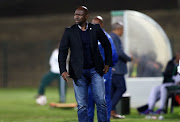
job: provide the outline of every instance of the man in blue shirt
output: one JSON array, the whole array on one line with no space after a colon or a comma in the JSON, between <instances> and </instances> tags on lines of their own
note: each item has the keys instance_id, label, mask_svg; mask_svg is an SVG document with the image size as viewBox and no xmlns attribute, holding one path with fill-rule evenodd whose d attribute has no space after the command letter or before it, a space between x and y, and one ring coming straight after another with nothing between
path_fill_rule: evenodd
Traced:
<instances>
[{"instance_id":1,"label":"man in blue shirt","mask_svg":"<svg viewBox=\"0 0 180 122\"><path fill-rule=\"evenodd\" d=\"M123 94L126 90L126 85L124 75L127 74L127 67L126 63L131 61L133 59L124 53L126 52L123 51L123 46L121 41L119 37L120 36L122 36L123 32L123 24L119 22L120 23L114 23L112 26L112 33L110 33L111 38L113 39L114 45L115 45L118 56L118 60L117 64L113 67L112 72L112 88L111 95L112 105L111 116L114 118L120 118L118 114L116 113L115 108L118 102L121 98Z\"/></svg>"},{"instance_id":2,"label":"man in blue shirt","mask_svg":"<svg viewBox=\"0 0 180 122\"><path fill-rule=\"evenodd\" d=\"M112 73L112 69L110 66L108 73L104 75L105 91L105 96L107 107L107 116L108 122L110 122L111 105L111 85ZM91 87L89 87L88 90L88 112L89 122L93 122L94 116L94 108L95 104L93 99L92 90L91 92ZM112 58L113 64L114 66L117 62L118 58L116 50L112 39L108 33L103 29L104 32L109 40L110 44L111 42L112 54ZM103 18L101 16L97 16L92 19L92 24L100 24L101 28L103 27ZM104 49L99 41L98 42L99 50L103 59L104 63L105 62L105 58Z\"/></svg>"}]
</instances>

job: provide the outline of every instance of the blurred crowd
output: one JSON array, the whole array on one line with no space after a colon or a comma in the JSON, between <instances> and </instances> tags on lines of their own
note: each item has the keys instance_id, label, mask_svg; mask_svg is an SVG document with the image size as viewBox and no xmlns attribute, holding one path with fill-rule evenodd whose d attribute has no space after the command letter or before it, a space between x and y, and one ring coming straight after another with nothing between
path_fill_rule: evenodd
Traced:
<instances>
[{"instance_id":1,"label":"blurred crowd","mask_svg":"<svg viewBox=\"0 0 180 122\"><path fill-rule=\"evenodd\" d=\"M145 55L139 56L137 54L133 54L133 60L131 64L130 63L130 67L129 71L130 77L161 77L162 75L162 69L163 67L161 63L156 60L156 54L153 52L148 52L150 53Z\"/></svg>"}]
</instances>

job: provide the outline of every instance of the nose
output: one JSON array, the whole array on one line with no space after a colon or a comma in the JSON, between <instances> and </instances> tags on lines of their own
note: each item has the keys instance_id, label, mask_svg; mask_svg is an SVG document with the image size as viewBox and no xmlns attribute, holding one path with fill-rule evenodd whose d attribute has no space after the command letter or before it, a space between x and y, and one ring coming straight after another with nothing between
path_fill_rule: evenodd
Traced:
<instances>
[{"instance_id":1,"label":"nose","mask_svg":"<svg viewBox=\"0 0 180 122\"><path fill-rule=\"evenodd\" d=\"M79 18L78 15L75 15L74 18L77 19Z\"/></svg>"}]
</instances>

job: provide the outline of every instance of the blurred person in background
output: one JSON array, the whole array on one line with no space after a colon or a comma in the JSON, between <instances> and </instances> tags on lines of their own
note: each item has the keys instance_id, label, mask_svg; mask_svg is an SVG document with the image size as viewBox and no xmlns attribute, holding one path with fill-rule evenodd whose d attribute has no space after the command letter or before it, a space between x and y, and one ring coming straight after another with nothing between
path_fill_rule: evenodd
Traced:
<instances>
[{"instance_id":1,"label":"blurred person in background","mask_svg":"<svg viewBox=\"0 0 180 122\"><path fill-rule=\"evenodd\" d=\"M154 52L150 52L146 54L141 56L138 63L137 72L137 77L158 77L162 76L162 71L161 71L163 66L162 65L162 64L156 61L156 57L157 57L155 53Z\"/></svg>"},{"instance_id":2,"label":"blurred person in background","mask_svg":"<svg viewBox=\"0 0 180 122\"><path fill-rule=\"evenodd\" d=\"M165 112L164 108L165 108L166 101L168 96L168 92L167 88L170 87L180 85L180 75L177 74L177 71L178 63L180 59L180 51L178 51L177 53L176 51L176 56L171 60L169 61L167 65L164 74L163 72L164 81L163 79L163 84L157 86L152 89L149 98L148 103L149 104L141 107L140 107L137 109L140 114L164 114ZM159 99L160 101L160 107L155 112L153 111L155 104ZM148 108L146 109L144 111L144 108Z\"/></svg>"},{"instance_id":3,"label":"blurred person in background","mask_svg":"<svg viewBox=\"0 0 180 122\"><path fill-rule=\"evenodd\" d=\"M131 57L126 54L125 54L122 43L119 37L123 35L123 24L121 22L117 22L112 25L112 32L110 34L111 38L112 38L115 45L118 56L118 61L116 65L112 68L112 87L111 96L112 104L111 117L114 118L122 118L122 116L117 114L115 109L118 102L122 97L126 90L126 85L124 75L127 74L127 67L126 63L131 61L132 59Z\"/></svg>"},{"instance_id":4,"label":"blurred person in background","mask_svg":"<svg viewBox=\"0 0 180 122\"><path fill-rule=\"evenodd\" d=\"M104 75L105 91L105 96L107 107L107 114L108 122L110 122L111 105L111 88L112 72L112 67L110 67L108 72L105 74ZM92 19L92 24L99 24L100 26L103 30L111 44L112 51L112 55L113 67L116 64L118 59L116 50L112 39L108 33L103 29L104 24L103 23L103 18L101 16L97 16ZM92 91L90 85L88 88L88 110L89 122L93 122L94 118L94 111L95 103L93 99ZM104 63L105 62L105 58L104 49L99 41L98 42L99 50L103 59Z\"/></svg>"},{"instance_id":5,"label":"blurred person in background","mask_svg":"<svg viewBox=\"0 0 180 122\"><path fill-rule=\"evenodd\" d=\"M68 28L66 28L63 36L60 43L59 54L59 63L61 75L64 80L68 81L67 77L71 77L75 81L73 81L76 100L78 105L78 118L79 122L88 122L88 87L91 86L92 90L93 97L96 104L98 121L103 122L107 122L107 110L105 98L105 88L103 75L108 72L110 66L112 66L112 54L111 45L108 39L105 34L101 28L98 24L94 25L87 22L88 16L88 9L84 6L79 6L75 11L74 16L75 24ZM98 47L98 39L104 49L105 55L105 65L104 63ZM67 72L66 65L66 60L69 48L71 50L70 54L69 69L69 73Z\"/></svg>"},{"instance_id":6,"label":"blurred person in background","mask_svg":"<svg viewBox=\"0 0 180 122\"><path fill-rule=\"evenodd\" d=\"M58 47L54 49L50 57L49 62L50 67L50 71L43 76L38 89L38 95L36 96L36 100L41 97L44 96L46 99L45 94L45 88L49 85L54 81L58 81L59 91L60 94L60 81L61 83L60 78L61 76L59 70L58 57L59 49L58 51L59 44L58 42ZM59 102L61 102L60 100Z\"/></svg>"}]
</instances>

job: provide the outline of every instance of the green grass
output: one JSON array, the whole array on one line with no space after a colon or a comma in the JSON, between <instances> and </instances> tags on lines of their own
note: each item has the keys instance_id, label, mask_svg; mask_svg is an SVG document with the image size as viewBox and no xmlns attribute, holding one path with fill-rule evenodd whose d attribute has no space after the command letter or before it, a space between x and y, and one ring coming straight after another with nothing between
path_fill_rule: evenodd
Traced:
<instances>
[{"instance_id":1,"label":"green grass","mask_svg":"<svg viewBox=\"0 0 180 122\"><path fill-rule=\"evenodd\" d=\"M75 109L50 108L48 105L42 106L37 105L34 98L36 94L37 90L38 89L32 88L1 88L0 91L0 122L78 122L77 113ZM131 113L130 115L126 115L126 119L122 120L118 120L112 119L112 122L149 122L156 121L154 122L159 122L162 120L147 120L146 121L145 116L139 116L135 109L131 108ZM173 114L168 114L164 115L165 119L163 122L180 122L180 107L176 107ZM51 102L57 102L59 101L58 92L56 88L47 88L46 90L46 94L48 101L48 103ZM67 99L67 103L73 103L75 102L74 93L72 88L68 88ZM95 120L97 120L97 118L95 115Z\"/></svg>"}]
</instances>

